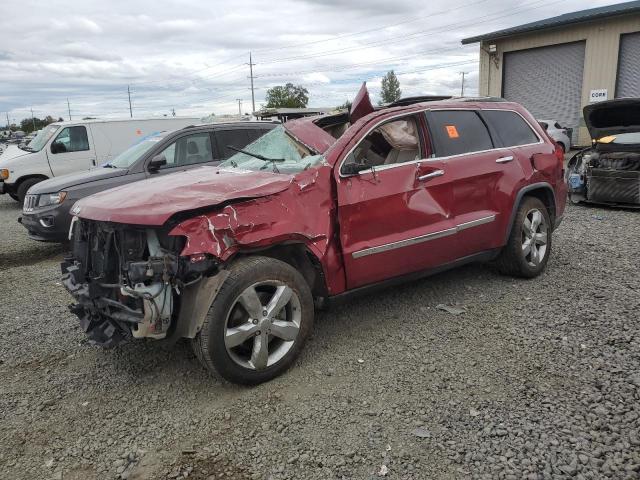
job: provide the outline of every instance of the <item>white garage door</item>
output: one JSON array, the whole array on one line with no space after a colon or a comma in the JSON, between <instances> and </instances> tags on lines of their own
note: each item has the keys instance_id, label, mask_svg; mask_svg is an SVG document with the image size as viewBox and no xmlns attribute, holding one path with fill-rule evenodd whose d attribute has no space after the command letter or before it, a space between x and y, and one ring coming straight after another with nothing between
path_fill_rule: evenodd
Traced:
<instances>
[{"instance_id":1,"label":"white garage door","mask_svg":"<svg viewBox=\"0 0 640 480\"><path fill-rule=\"evenodd\" d=\"M640 97L640 32L636 33L621 35L619 58L618 75L616 93L616 97L620 98L625 97Z\"/></svg>"},{"instance_id":2,"label":"white garage door","mask_svg":"<svg viewBox=\"0 0 640 480\"><path fill-rule=\"evenodd\" d=\"M556 120L564 126L573 128L573 141L576 142L581 115L581 99L585 50L584 41L505 53L503 71L503 98L520 103L538 119Z\"/></svg>"}]
</instances>

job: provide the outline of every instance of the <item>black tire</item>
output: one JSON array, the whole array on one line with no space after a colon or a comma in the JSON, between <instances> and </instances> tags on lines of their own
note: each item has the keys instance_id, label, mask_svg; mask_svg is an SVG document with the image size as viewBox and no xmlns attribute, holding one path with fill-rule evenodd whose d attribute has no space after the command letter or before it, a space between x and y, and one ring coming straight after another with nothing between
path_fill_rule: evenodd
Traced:
<instances>
[{"instance_id":1,"label":"black tire","mask_svg":"<svg viewBox=\"0 0 640 480\"><path fill-rule=\"evenodd\" d=\"M531 278L538 276L545 268L551 253L552 241L552 227L549 214L543 202L537 198L528 196L524 197L517 211L507 244L503 248L495 263L498 269L501 273L518 277ZM524 247L526 240L523 226L529 214L535 210L539 211L544 218L544 225L546 225L546 242L543 257L535 265L531 257L531 253L525 253ZM540 249L538 246L538 253Z\"/></svg>"},{"instance_id":2,"label":"black tire","mask_svg":"<svg viewBox=\"0 0 640 480\"><path fill-rule=\"evenodd\" d=\"M39 178L30 178L21 182L18 187L16 193L19 201L22 205L23 203L28 190L34 185L44 180L45 179Z\"/></svg>"},{"instance_id":3,"label":"black tire","mask_svg":"<svg viewBox=\"0 0 640 480\"><path fill-rule=\"evenodd\" d=\"M228 275L210 307L201 330L192 341L192 346L197 357L210 372L216 372L230 382L247 385L255 385L273 379L288 369L298 356L312 328L314 317L314 307L312 295L309 286L301 274L289 264L269 257L252 256L239 259L230 265ZM227 331L227 320L237 308L237 301L241 294L254 285L271 281L275 281L287 286L296 294L300 309L298 333L291 347L278 361L260 370L241 365L232 356L225 345L225 335ZM244 343L235 348L247 348L247 342L258 341L252 336ZM269 343L276 337L269 336Z\"/></svg>"},{"instance_id":4,"label":"black tire","mask_svg":"<svg viewBox=\"0 0 640 480\"><path fill-rule=\"evenodd\" d=\"M15 194L11 193L9 193L9 196L14 200L17 202L21 202L20 201L19 197Z\"/></svg>"}]
</instances>

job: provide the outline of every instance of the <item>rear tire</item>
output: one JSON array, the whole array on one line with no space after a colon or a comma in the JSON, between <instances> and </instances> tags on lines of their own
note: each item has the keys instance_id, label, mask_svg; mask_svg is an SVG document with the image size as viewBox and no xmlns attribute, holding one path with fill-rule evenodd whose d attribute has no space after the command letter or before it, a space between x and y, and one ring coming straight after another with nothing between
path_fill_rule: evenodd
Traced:
<instances>
[{"instance_id":1,"label":"rear tire","mask_svg":"<svg viewBox=\"0 0 640 480\"><path fill-rule=\"evenodd\" d=\"M26 195L28 190L34 185L44 180L45 179L39 178L30 178L21 182L18 187L16 192L19 202L23 204Z\"/></svg>"},{"instance_id":2,"label":"rear tire","mask_svg":"<svg viewBox=\"0 0 640 480\"><path fill-rule=\"evenodd\" d=\"M192 342L195 354L209 371L216 372L230 382L248 385L254 385L273 379L288 369L298 356L312 328L314 316L313 298L308 284L299 272L287 263L268 257L253 256L238 260L229 267L230 272L211 305L201 330Z\"/></svg>"},{"instance_id":3,"label":"rear tire","mask_svg":"<svg viewBox=\"0 0 640 480\"><path fill-rule=\"evenodd\" d=\"M503 248L495 264L501 273L524 278L532 278L538 276L545 268L551 252L552 236L552 229L549 214L543 202L534 197L525 197L518 208L507 244Z\"/></svg>"}]
</instances>

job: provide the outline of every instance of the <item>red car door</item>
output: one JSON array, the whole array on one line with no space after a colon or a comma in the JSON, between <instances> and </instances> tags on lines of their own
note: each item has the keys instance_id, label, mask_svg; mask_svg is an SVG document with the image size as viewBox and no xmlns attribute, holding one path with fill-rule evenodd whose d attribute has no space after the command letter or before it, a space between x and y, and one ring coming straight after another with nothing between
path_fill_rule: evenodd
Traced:
<instances>
[{"instance_id":1,"label":"red car door","mask_svg":"<svg viewBox=\"0 0 640 480\"><path fill-rule=\"evenodd\" d=\"M437 266L452 260L456 251L451 248L451 239L455 232L451 216L452 193L447 175L440 160L427 158L429 149L425 142L423 124L419 116L406 116L383 122L374 120L354 142L337 164L336 171L340 235L347 280L347 288L351 289L390 278Z\"/></svg>"},{"instance_id":2,"label":"red car door","mask_svg":"<svg viewBox=\"0 0 640 480\"><path fill-rule=\"evenodd\" d=\"M514 185L523 178L523 171L513 152L508 148L503 147L499 139L493 138L485 122L478 111L471 109L465 110L448 110L432 111L427 113L428 123L434 146L435 156L445 162L453 193L452 213L457 231L456 240L457 253L459 257L464 257L497 247L504 237L503 233L499 227L502 223L503 217L510 215Z\"/></svg>"}]
</instances>

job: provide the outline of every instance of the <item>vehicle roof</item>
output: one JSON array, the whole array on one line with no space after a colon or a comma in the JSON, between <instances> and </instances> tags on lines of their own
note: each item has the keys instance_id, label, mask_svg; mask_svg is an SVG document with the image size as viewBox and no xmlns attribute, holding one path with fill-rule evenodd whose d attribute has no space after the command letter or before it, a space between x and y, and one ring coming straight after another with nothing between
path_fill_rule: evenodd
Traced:
<instances>
[{"instance_id":1,"label":"vehicle roof","mask_svg":"<svg viewBox=\"0 0 640 480\"><path fill-rule=\"evenodd\" d=\"M510 102L498 97L452 97L439 100L419 102L408 105L393 106L378 108L364 117L369 118L385 115L390 112L400 112L405 111L409 112L425 110L432 110L442 108L471 109L490 109L521 110L525 109L521 105L515 102ZM317 115L290 120L283 125L286 125L295 122L299 124L307 122L315 123L319 119L325 119L332 115Z\"/></svg>"},{"instance_id":2,"label":"vehicle roof","mask_svg":"<svg viewBox=\"0 0 640 480\"><path fill-rule=\"evenodd\" d=\"M374 119L396 113L403 113L410 114L428 110L451 109L461 110L486 109L512 110L521 113L527 112L519 103L505 101L504 99L495 97L459 97L434 101L426 101L403 106L378 108L358 119L353 125L364 124ZM321 124L333 118L338 119L342 116L347 118L347 114L343 111L332 115L319 115L294 119L283 124L289 134L309 148L322 154L342 139L342 137L335 138L322 128Z\"/></svg>"},{"instance_id":3,"label":"vehicle roof","mask_svg":"<svg viewBox=\"0 0 640 480\"><path fill-rule=\"evenodd\" d=\"M201 128L222 129L240 129L250 127L254 128L259 127L267 127L276 126L281 124L281 122L273 121L239 121L235 122L206 123L200 123L188 126L182 129L193 128Z\"/></svg>"},{"instance_id":4,"label":"vehicle roof","mask_svg":"<svg viewBox=\"0 0 640 480\"><path fill-rule=\"evenodd\" d=\"M77 120L58 122L54 122L49 125L70 126L84 124L116 123L119 122L142 122L147 121L170 120L177 120L181 119L186 120L200 120L200 117L191 117L188 116L184 117L162 117L134 118L106 119L97 119Z\"/></svg>"}]
</instances>

